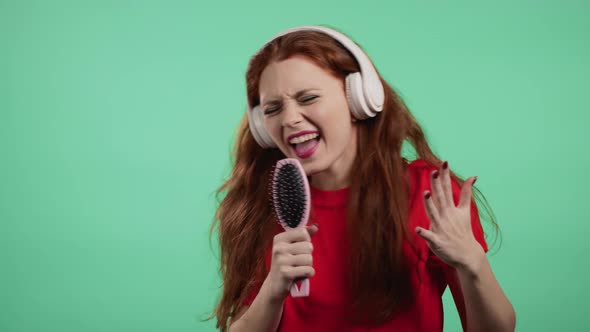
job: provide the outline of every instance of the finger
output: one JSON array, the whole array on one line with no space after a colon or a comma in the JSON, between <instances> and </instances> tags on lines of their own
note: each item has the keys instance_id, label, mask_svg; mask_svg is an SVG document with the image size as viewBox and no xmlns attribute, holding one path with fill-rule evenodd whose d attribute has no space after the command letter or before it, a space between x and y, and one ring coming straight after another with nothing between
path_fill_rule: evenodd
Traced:
<instances>
[{"instance_id":1,"label":"finger","mask_svg":"<svg viewBox=\"0 0 590 332\"><path fill-rule=\"evenodd\" d=\"M416 227L416 233L422 238L432 245L438 240L437 235L433 232L429 230L425 229L421 227Z\"/></svg>"},{"instance_id":2,"label":"finger","mask_svg":"<svg viewBox=\"0 0 590 332\"><path fill-rule=\"evenodd\" d=\"M448 166L448 162L446 161L442 164L441 171L441 177L442 187L444 194L444 199L447 206L451 206L454 207L455 205L453 198L453 195L451 181L450 170Z\"/></svg>"},{"instance_id":3,"label":"finger","mask_svg":"<svg viewBox=\"0 0 590 332\"><path fill-rule=\"evenodd\" d=\"M433 201L431 193L427 190L424 195L424 201L427 215L432 224L438 224L439 222L439 214L438 209Z\"/></svg>"},{"instance_id":4,"label":"finger","mask_svg":"<svg viewBox=\"0 0 590 332\"><path fill-rule=\"evenodd\" d=\"M304 241L311 241L311 237L308 231L305 227L300 228L290 229L289 229L277 235L278 241L289 243L299 242ZM275 243L277 239L275 237Z\"/></svg>"},{"instance_id":5,"label":"finger","mask_svg":"<svg viewBox=\"0 0 590 332\"><path fill-rule=\"evenodd\" d=\"M461 194L459 204L458 206L463 208L468 207L469 207L471 202L472 196L472 188L474 184L477 179L477 177L473 177L464 182L462 187L461 190Z\"/></svg>"},{"instance_id":6,"label":"finger","mask_svg":"<svg viewBox=\"0 0 590 332\"><path fill-rule=\"evenodd\" d=\"M278 257L289 253L288 244L284 242L276 242L275 244L274 242L272 249L272 253L273 257ZM277 238L276 236L275 239Z\"/></svg>"},{"instance_id":7,"label":"finger","mask_svg":"<svg viewBox=\"0 0 590 332\"><path fill-rule=\"evenodd\" d=\"M310 236L311 236L315 235L318 231L319 229L319 225L318 227L317 223L314 223L314 224L307 226L306 227Z\"/></svg>"},{"instance_id":8,"label":"finger","mask_svg":"<svg viewBox=\"0 0 590 332\"><path fill-rule=\"evenodd\" d=\"M312 242L304 241L303 242L299 242L288 244L287 245L284 251L284 252L292 255L307 254L311 254L313 251L313 246Z\"/></svg>"},{"instance_id":9,"label":"finger","mask_svg":"<svg viewBox=\"0 0 590 332\"><path fill-rule=\"evenodd\" d=\"M299 255L293 255L284 261L285 265L296 266L312 266L313 262L313 258L311 254L301 254Z\"/></svg>"},{"instance_id":10,"label":"finger","mask_svg":"<svg viewBox=\"0 0 590 332\"><path fill-rule=\"evenodd\" d=\"M297 267L290 266L286 266L286 265L281 267L280 271L282 276L286 279L290 280L294 280L298 278L302 278L309 277L313 276L315 274L315 270L313 267L309 266L295 266Z\"/></svg>"},{"instance_id":11,"label":"finger","mask_svg":"<svg viewBox=\"0 0 590 332\"><path fill-rule=\"evenodd\" d=\"M439 211L440 213L444 207L441 203L444 203L444 195L440 181L440 173L437 169L431 173L431 175L432 199L433 199L436 206Z\"/></svg>"}]
</instances>

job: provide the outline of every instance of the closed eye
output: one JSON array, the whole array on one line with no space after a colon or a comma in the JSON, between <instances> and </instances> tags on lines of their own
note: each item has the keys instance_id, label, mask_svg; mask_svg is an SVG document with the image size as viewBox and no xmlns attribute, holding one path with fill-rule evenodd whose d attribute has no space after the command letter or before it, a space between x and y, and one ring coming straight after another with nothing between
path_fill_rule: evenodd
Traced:
<instances>
[{"instance_id":1,"label":"closed eye","mask_svg":"<svg viewBox=\"0 0 590 332\"><path fill-rule=\"evenodd\" d=\"M266 115L270 115L280 110L280 106L278 105L274 105L276 106L270 106L265 109L263 113Z\"/></svg>"},{"instance_id":2,"label":"closed eye","mask_svg":"<svg viewBox=\"0 0 590 332\"><path fill-rule=\"evenodd\" d=\"M300 102L304 103L308 103L312 101L313 101L319 97L317 96L312 95L310 96L306 96L300 99Z\"/></svg>"},{"instance_id":3,"label":"closed eye","mask_svg":"<svg viewBox=\"0 0 590 332\"><path fill-rule=\"evenodd\" d=\"M280 111L281 107L280 105L272 105L263 110L265 115L271 115L279 111ZM311 95L310 96L306 96L299 99L299 102L303 104L310 104L318 98L319 98L319 96Z\"/></svg>"}]
</instances>

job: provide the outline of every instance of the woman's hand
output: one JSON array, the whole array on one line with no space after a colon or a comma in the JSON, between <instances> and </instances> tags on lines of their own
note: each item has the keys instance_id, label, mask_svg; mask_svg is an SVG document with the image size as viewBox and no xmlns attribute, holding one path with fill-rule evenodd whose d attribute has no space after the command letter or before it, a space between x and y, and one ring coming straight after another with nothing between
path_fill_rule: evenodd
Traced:
<instances>
[{"instance_id":1,"label":"woman's hand","mask_svg":"<svg viewBox=\"0 0 590 332\"><path fill-rule=\"evenodd\" d=\"M312 225L301 229L292 230L283 232L276 235L273 240L272 259L270 270L265 282L269 285L271 299L279 301L283 301L289 293L292 284L296 279L303 278L308 278L314 275L315 271L312 265L312 256L313 246L311 242L311 236L317 233L318 229L317 225Z\"/></svg>"},{"instance_id":2,"label":"woman's hand","mask_svg":"<svg viewBox=\"0 0 590 332\"><path fill-rule=\"evenodd\" d=\"M456 268L473 270L480 261L485 252L472 233L470 209L472 194L472 187L477 178L473 177L466 180L462 186L459 203L455 206L452 193L450 172L447 162L443 162L442 168L431 173L432 193L425 191L424 195L426 212L430 222L430 230L420 227L416 227L417 234L425 240L433 253L446 263Z\"/></svg>"}]
</instances>

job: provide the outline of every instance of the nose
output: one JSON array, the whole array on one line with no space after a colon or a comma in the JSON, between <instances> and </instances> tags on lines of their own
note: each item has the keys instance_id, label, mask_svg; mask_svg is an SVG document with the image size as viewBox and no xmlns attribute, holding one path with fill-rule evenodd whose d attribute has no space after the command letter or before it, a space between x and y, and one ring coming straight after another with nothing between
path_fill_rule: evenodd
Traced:
<instances>
[{"instance_id":1,"label":"nose","mask_svg":"<svg viewBox=\"0 0 590 332\"><path fill-rule=\"evenodd\" d=\"M288 127L292 127L296 125L302 121L303 117L301 113L301 109L298 105L294 105L290 103L286 103L282 111L282 117L281 121L283 126Z\"/></svg>"}]
</instances>

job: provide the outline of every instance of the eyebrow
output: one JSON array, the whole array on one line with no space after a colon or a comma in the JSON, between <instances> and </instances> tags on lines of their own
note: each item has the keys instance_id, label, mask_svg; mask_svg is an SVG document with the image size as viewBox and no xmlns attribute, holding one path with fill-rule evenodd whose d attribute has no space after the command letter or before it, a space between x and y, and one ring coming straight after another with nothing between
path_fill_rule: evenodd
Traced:
<instances>
[{"instance_id":1,"label":"eyebrow","mask_svg":"<svg viewBox=\"0 0 590 332\"><path fill-rule=\"evenodd\" d=\"M298 98L303 95L307 93L315 90L316 91L320 90L316 88L307 88L309 89L305 89L298 91L294 94L293 93L293 97ZM264 102L262 106L264 106L270 104L278 103L282 98L274 98L274 97Z\"/></svg>"}]
</instances>

